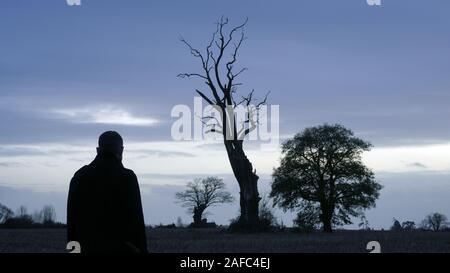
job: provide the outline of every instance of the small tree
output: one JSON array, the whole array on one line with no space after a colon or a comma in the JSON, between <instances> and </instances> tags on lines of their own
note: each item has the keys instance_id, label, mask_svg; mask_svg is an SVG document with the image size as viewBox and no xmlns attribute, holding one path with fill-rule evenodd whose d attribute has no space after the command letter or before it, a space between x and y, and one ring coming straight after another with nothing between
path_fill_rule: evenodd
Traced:
<instances>
[{"instance_id":1,"label":"small tree","mask_svg":"<svg viewBox=\"0 0 450 273\"><path fill-rule=\"evenodd\" d=\"M44 225L51 224L55 223L56 219L56 213L54 207L51 205L45 205L41 211L42 219Z\"/></svg>"},{"instance_id":2,"label":"small tree","mask_svg":"<svg viewBox=\"0 0 450 273\"><path fill-rule=\"evenodd\" d=\"M193 214L194 226L201 226L202 222L202 216L207 208L214 205L233 202L233 198L229 192L225 191L225 184L222 179L215 177L208 177L203 179L198 178L187 184L187 190L176 193L176 198L181 205L188 208L188 212Z\"/></svg>"},{"instance_id":3,"label":"small tree","mask_svg":"<svg viewBox=\"0 0 450 273\"><path fill-rule=\"evenodd\" d=\"M33 215L32 213L32 218L33 222L38 223L43 223L42 212L43 211L34 211Z\"/></svg>"},{"instance_id":4,"label":"small tree","mask_svg":"<svg viewBox=\"0 0 450 273\"><path fill-rule=\"evenodd\" d=\"M32 217L27 213L27 209L25 206L21 206L17 211L16 216L14 217L10 217L3 223L5 227L10 228L27 228L32 227L34 222L33 221Z\"/></svg>"},{"instance_id":5,"label":"small tree","mask_svg":"<svg viewBox=\"0 0 450 273\"><path fill-rule=\"evenodd\" d=\"M428 230L438 231L443 229L446 228L449 223L447 222L447 218L445 215L438 213L433 213L429 215L422 221L421 227Z\"/></svg>"},{"instance_id":6,"label":"small tree","mask_svg":"<svg viewBox=\"0 0 450 273\"><path fill-rule=\"evenodd\" d=\"M401 231L402 229L402 227L400 223L397 219L393 218L393 224L390 229L392 231Z\"/></svg>"},{"instance_id":7,"label":"small tree","mask_svg":"<svg viewBox=\"0 0 450 273\"><path fill-rule=\"evenodd\" d=\"M259 216L260 218L261 228L271 229L269 228L273 227L278 226L278 223L273 211L272 207L273 207L270 203L270 198L266 195L264 195L260 201L259 206Z\"/></svg>"},{"instance_id":8,"label":"small tree","mask_svg":"<svg viewBox=\"0 0 450 273\"><path fill-rule=\"evenodd\" d=\"M378 197L381 186L375 181L373 172L364 165L361 158L362 152L370 150L371 144L354 136L352 131L340 125L326 125L308 128L282 144L283 157L279 168L274 170L271 197L275 198L274 203L285 209L294 209L302 205L310 205L309 211L320 212L319 216L322 223L324 232L332 232L332 225L351 224L351 217L361 216L364 210L375 206L375 201Z\"/></svg>"},{"instance_id":9,"label":"small tree","mask_svg":"<svg viewBox=\"0 0 450 273\"><path fill-rule=\"evenodd\" d=\"M13 211L6 206L0 203L0 224L2 224L9 219L14 216L14 215Z\"/></svg>"},{"instance_id":10,"label":"small tree","mask_svg":"<svg viewBox=\"0 0 450 273\"><path fill-rule=\"evenodd\" d=\"M181 228L185 227L184 226L184 224L181 217L177 217L177 220L176 227Z\"/></svg>"},{"instance_id":11,"label":"small tree","mask_svg":"<svg viewBox=\"0 0 450 273\"><path fill-rule=\"evenodd\" d=\"M401 226L403 230L408 231L414 230L416 229L416 225L415 222L411 221L404 221L406 222L402 222Z\"/></svg>"},{"instance_id":12,"label":"small tree","mask_svg":"<svg viewBox=\"0 0 450 273\"><path fill-rule=\"evenodd\" d=\"M17 213L17 217L22 218L29 216L28 213L28 211L26 207L22 205L23 206L18 207L20 208L18 209L16 215Z\"/></svg>"},{"instance_id":13,"label":"small tree","mask_svg":"<svg viewBox=\"0 0 450 273\"><path fill-rule=\"evenodd\" d=\"M366 230L370 230L370 225L368 220L365 215L362 215L360 219L361 222L358 225L361 229Z\"/></svg>"}]
</instances>

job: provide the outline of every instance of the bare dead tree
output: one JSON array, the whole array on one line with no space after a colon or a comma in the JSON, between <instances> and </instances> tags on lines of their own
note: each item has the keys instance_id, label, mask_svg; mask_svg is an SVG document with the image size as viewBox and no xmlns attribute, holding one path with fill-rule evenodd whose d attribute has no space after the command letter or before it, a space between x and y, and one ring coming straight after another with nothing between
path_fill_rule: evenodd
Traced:
<instances>
[{"instance_id":1,"label":"bare dead tree","mask_svg":"<svg viewBox=\"0 0 450 273\"><path fill-rule=\"evenodd\" d=\"M235 177L240 187L240 208L241 212L238 224L245 229L253 229L258 227L259 221L258 211L260 198L258 191L257 183L259 178L256 173L243 148L244 138L257 128L258 122L258 109L266 103L267 95L260 103L255 103L254 90L238 99L238 87L242 84L236 81L240 75L248 69L246 68L235 69L239 51L245 39L244 29L248 20L236 27L228 28L229 19L222 17L217 23L217 27L203 53L195 48L182 37L181 41L189 48L191 54L201 62L201 73L182 73L177 77L186 78L196 77L203 80L209 90L208 94L196 88L197 93L210 105L219 110L220 120L211 116L202 117L206 126L211 127L206 133L218 133L222 135L230 164ZM238 106L246 108L246 118L238 126L235 110Z\"/></svg>"},{"instance_id":2,"label":"bare dead tree","mask_svg":"<svg viewBox=\"0 0 450 273\"><path fill-rule=\"evenodd\" d=\"M193 213L194 226L201 226L202 220L202 216L204 212L208 207L224 203L228 203L233 202L233 198L229 192L225 191L225 185L222 179L215 177L209 177L202 179L196 179L192 182L188 182L186 191L176 193L176 197L179 203L188 208L188 212Z\"/></svg>"}]
</instances>

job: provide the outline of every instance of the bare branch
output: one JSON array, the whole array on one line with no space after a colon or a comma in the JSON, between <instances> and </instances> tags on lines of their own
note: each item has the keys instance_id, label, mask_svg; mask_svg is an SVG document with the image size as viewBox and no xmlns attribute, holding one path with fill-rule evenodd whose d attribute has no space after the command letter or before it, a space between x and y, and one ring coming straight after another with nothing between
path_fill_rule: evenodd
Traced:
<instances>
[{"instance_id":1,"label":"bare branch","mask_svg":"<svg viewBox=\"0 0 450 273\"><path fill-rule=\"evenodd\" d=\"M190 49L191 54L195 57L197 57L201 59L203 64L204 64L204 60L203 56L200 52L200 51L196 49L188 42L182 37L181 36L180 41L183 43Z\"/></svg>"},{"instance_id":2,"label":"bare branch","mask_svg":"<svg viewBox=\"0 0 450 273\"><path fill-rule=\"evenodd\" d=\"M204 119L205 120L214 120L216 121L216 125L222 128L221 124L220 126L220 121L216 118L218 117L212 116L205 116L203 117L202 118L202 123ZM212 124L207 124L207 122L204 122L204 124L209 126L210 125Z\"/></svg>"},{"instance_id":3,"label":"bare branch","mask_svg":"<svg viewBox=\"0 0 450 273\"><path fill-rule=\"evenodd\" d=\"M258 124L259 124L259 110L261 105L265 105L267 101L268 96L270 93L270 91L267 93L262 101L255 105L250 105L253 100L254 89L245 97L243 97L242 101L239 103L241 104L245 102L247 109L247 118L243 123L242 127L241 128L237 133L239 139L242 139L256 129ZM247 128L246 125L250 125ZM256 119L255 117L256 114Z\"/></svg>"},{"instance_id":4,"label":"bare branch","mask_svg":"<svg viewBox=\"0 0 450 273\"><path fill-rule=\"evenodd\" d=\"M196 88L196 92L206 101L211 105L215 105L216 104L203 93L197 89Z\"/></svg>"},{"instance_id":5,"label":"bare branch","mask_svg":"<svg viewBox=\"0 0 450 273\"><path fill-rule=\"evenodd\" d=\"M232 69L233 71L233 66L237 59L237 55L242 43L245 39L244 32L242 31L240 40L239 41L235 46L234 52L232 54L232 59L226 64L227 72L228 84L228 88L232 86L232 81L240 74L246 70L248 69L244 68L236 74L233 74Z\"/></svg>"},{"instance_id":6,"label":"bare branch","mask_svg":"<svg viewBox=\"0 0 450 273\"><path fill-rule=\"evenodd\" d=\"M225 43L225 39L223 33L223 28L227 23L228 25L228 19L223 17L222 15L220 22L218 23L219 31L219 36L218 40L220 41L215 41L215 43L219 51L217 58L212 58L214 62L214 69L216 81L219 87L225 95L226 91L222 83L220 78L220 74L219 70L222 57L223 57L226 46Z\"/></svg>"},{"instance_id":7,"label":"bare branch","mask_svg":"<svg viewBox=\"0 0 450 273\"><path fill-rule=\"evenodd\" d=\"M244 72L248 70L248 68L242 68L239 72L233 75L232 76L233 79L237 77ZM239 84L234 84L237 85Z\"/></svg>"},{"instance_id":8,"label":"bare branch","mask_svg":"<svg viewBox=\"0 0 450 273\"><path fill-rule=\"evenodd\" d=\"M233 37L233 34L237 31L244 28L247 25L248 21L248 17L247 17L243 24L239 25L240 26L235 27L230 31L229 38L226 44L228 47L228 44L232 41Z\"/></svg>"},{"instance_id":9,"label":"bare branch","mask_svg":"<svg viewBox=\"0 0 450 273\"><path fill-rule=\"evenodd\" d=\"M177 77L182 78L189 78L195 76L195 77L199 77L203 79L208 80L208 78L200 74L196 73L181 73L177 75Z\"/></svg>"},{"instance_id":10,"label":"bare branch","mask_svg":"<svg viewBox=\"0 0 450 273\"><path fill-rule=\"evenodd\" d=\"M257 104L256 106L259 110L259 108L261 105L265 105L267 102L268 95L270 94L270 91L268 91L265 96L264 100Z\"/></svg>"}]
</instances>

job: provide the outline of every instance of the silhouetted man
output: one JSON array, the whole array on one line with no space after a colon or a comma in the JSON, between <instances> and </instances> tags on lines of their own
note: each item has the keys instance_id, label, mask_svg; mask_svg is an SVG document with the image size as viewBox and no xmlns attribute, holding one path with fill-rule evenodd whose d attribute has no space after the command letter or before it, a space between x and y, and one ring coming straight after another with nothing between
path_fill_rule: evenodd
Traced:
<instances>
[{"instance_id":1,"label":"silhouetted man","mask_svg":"<svg viewBox=\"0 0 450 273\"><path fill-rule=\"evenodd\" d=\"M93 162L77 171L71 181L69 191L67 211L67 223L68 241L76 241L80 243L82 253L91 252L147 252L145 229L139 188L136 176L132 170L124 168L122 164L123 140L117 132L109 131L100 135L97 151L97 155Z\"/></svg>"}]
</instances>

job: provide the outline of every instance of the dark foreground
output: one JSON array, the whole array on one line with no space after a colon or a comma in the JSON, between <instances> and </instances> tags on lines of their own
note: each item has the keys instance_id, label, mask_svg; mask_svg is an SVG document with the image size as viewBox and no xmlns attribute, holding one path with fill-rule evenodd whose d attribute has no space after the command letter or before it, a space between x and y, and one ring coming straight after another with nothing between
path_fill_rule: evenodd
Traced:
<instances>
[{"instance_id":1,"label":"dark foreground","mask_svg":"<svg viewBox=\"0 0 450 273\"><path fill-rule=\"evenodd\" d=\"M263 252L267 253L275 252L369 252L366 248L368 241L379 241L382 252L450 252L450 232L425 232L421 231L405 232L377 231L338 231L332 234L313 233L307 234L301 234L288 232L256 234L230 234L222 230L212 229L201 230L181 229L149 229L147 232L149 252L198 252L202 253L221 252ZM0 229L0 252L47 252L51 253L58 252L65 252L66 236L65 229Z\"/></svg>"}]
</instances>

